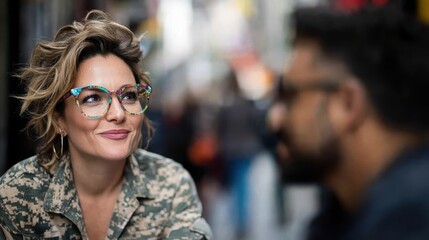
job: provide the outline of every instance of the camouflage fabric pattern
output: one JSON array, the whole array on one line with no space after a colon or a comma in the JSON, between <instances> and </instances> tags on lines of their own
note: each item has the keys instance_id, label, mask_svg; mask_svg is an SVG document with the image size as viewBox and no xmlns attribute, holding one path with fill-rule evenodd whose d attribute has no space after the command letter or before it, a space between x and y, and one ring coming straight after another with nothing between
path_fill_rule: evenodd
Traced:
<instances>
[{"instance_id":1,"label":"camouflage fabric pattern","mask_svg":"<svg viewBox=\"0 0 429 240\"><path fill-rule=\"evenodd\" d=\"M201 215L201 204L193 180L187 171L179 164L170 159L139 149L128 159L124 175L124 179L107 234L106 239L212 239L211 230ZM52 172L48 172L42 167L34 156L19 163L7 171L0 179L0 239L4 239L8 236L14 239L88 239L74 181L69 157L65 156Z\"/></svg>"}]
</instances>

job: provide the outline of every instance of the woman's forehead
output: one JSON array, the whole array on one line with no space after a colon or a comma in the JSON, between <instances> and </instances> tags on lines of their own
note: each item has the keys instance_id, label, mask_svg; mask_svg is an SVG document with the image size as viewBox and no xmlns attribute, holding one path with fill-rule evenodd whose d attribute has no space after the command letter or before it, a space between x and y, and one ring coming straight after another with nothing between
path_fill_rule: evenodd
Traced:
<instances>
[{"instance_id":1,"label":"woman's forehead","mask_svg":"<svg viewBox=\"0 0 429 240\"><path fill-rule=\"evenodd\" d=\"M125 84L135 84L136 81L132 72L130 68L123 60L118 57L111 54L106 56L97 55L93 57L87 59L82 62L79 67L75 78L74 87L83 87L89 85L94 85L101 86L111 91L116 90Z\"/></svg>"}]
</instances>

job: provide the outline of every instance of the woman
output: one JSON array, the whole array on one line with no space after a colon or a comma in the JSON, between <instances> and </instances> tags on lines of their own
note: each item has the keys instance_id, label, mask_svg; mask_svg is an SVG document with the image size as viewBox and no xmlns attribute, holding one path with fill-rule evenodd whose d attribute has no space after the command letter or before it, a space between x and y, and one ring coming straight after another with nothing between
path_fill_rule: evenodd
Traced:
<instances>
[{"instance_id":1,"label":"woman","mask_svg":"<svg viewBox=\"0 0 429 240\"><path fill-rule=\"evenodd\" d=\"M76 22L60 29L52 42L39 43L34 49L30 65L22 71L21 78L29 83L27 94L22 97L23 103L21 111L29 114L30 120L27 127L38 139L37 155L18 163L3 175L0 181L0 238L23 239L165 239L211 239L210 229L201 216L201 206L191 176L180 165L171 160L138 148L142 141L142 127L150 128L149 122L144 116L151 91L148 78L139 67L142 54L138 42L129 29L110 20L103 12L95 10L90 12L82 22Z\"/></svg>"}]
</instances>

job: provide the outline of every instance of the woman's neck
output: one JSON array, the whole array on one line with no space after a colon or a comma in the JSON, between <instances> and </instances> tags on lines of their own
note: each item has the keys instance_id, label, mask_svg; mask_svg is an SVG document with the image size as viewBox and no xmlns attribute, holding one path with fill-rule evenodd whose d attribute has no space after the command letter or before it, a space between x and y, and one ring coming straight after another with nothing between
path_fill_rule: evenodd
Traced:
<instances>
[{"instance_id":1,"label":"woman's neck","mask_svg":"<svg viewBox=\"0 0 429 240\"><path fill-rule=\"evenodd\" d=\"M119 188L122 182L126 159L122 161L117 161L113 162L97 159L93 159L89 160L71 156L71 162L74 180L77 189L79 194L83 194L87 196L91 196L95 197L108 195L117 192L118 186Z\"/></svg>"}]
</instances>

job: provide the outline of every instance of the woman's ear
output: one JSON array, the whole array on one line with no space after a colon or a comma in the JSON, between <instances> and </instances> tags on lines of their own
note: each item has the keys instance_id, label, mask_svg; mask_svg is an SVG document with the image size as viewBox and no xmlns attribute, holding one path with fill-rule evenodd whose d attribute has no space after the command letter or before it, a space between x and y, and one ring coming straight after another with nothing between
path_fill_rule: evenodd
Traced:
<instances>
[{"instance_id":1,"label":"woman's ear","mask_svg":"<svg viewBox=\"0 0 429 240\"><path fill-rule=\"evenodd\" d=\"M57 133L64 135L68 135L67 134L63 117L58 111L55 111L54 116L54 120L53 118L55 128Z\"/></svg>"},{"instance_id":2,"label":"woman's ear","mask_svg":"<svg viewBox=\"0 0 429 240\"><path fill-rule=\"evenodd\" d=\"M334 94L332 101L330 110L331 118L335 127L340 131L353 131L359 127L365 118L367 114L367 102L366 97L365 90L358 80L355 79L346 80L341 83L338 89Z\"/></svg>"}]
</instances>

